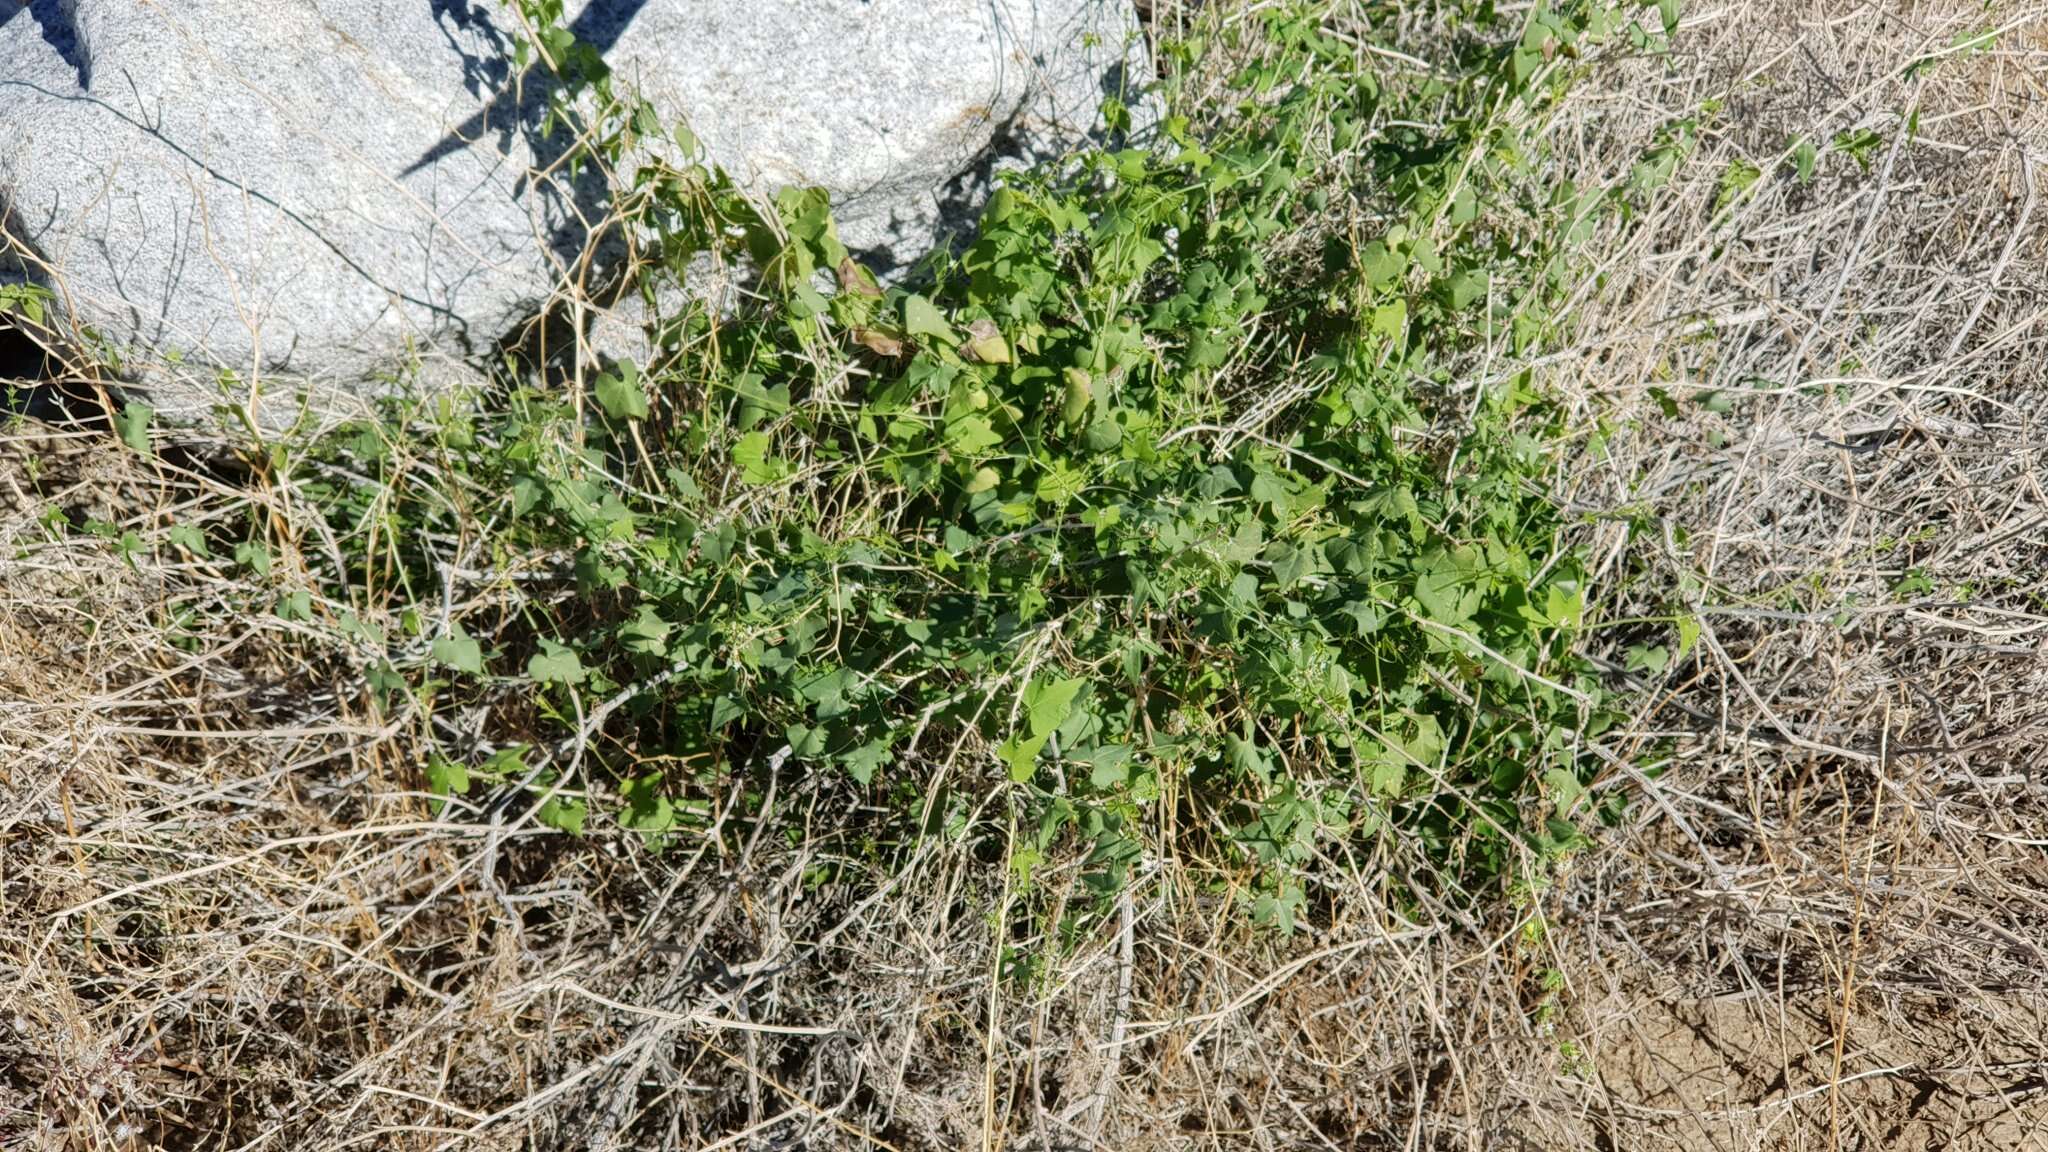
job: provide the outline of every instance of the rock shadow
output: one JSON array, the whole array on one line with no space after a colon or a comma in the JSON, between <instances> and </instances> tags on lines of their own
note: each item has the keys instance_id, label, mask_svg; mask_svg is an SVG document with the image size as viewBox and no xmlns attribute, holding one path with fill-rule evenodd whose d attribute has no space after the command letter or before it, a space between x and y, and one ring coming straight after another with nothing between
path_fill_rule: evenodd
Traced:
<instances>
[{"instance_id":1,"label":"rock shadow","mask_svg":"<svg viewBox=\"0 0 2048 1152\"><path fill-rule=\"evenodd\" d=\"M0 27L18 17L26 17L37 24L42 38L74 72L80 89L90 88L92 76L91 61L77 27L73 10L75 0L30 0L23 6L12 6L9 0L0 0L0 5L9 5L0 15Z\"/></svg>"},{"instance_id":2,"label":"rock shadow","mask_svg":"<svg viewBox=\"0 0 2048 1152\"><path fill-rule=\"evenodd\" d=\"M538 61L513 74L514 38L475 0L429 0L436 22L444 26L451 47L463 56L466 81L473 96L491 93L490 102L443 137L398 175L410 176L449 156L493 138L500 153L509 153L515 138L524 139L537 171L552 171L574 142L570 131L558 125L550 132L546 113L557 82ZM599 173L589 169L571 179L563 218L552 228L548 246L558 259L571 264L582 257L593 240L587 226L606 217L609 191ZM648 0L594 0L567 26L570 33L602 54L608 53ZM492 48L490 56L464 50L455 28L484 39Z\"/></svg>"},{"instance_id":3,"label":"rock shadow","mask_svg":"<svg viewBox=\"0 0 2048 1152\"><path fill-rule=\"evenodd\" d=\"M113 391L78 372L75 359L52 328L32 323L24 315L0 308L0 412L9 417L24 416L50 425L112 428L108 405L119 402ZM40 256L20 240L16 219L4 189L0 189L0 287L23 284L48 288L38 269L43 263Z\"/></svg>"}]
</instances>

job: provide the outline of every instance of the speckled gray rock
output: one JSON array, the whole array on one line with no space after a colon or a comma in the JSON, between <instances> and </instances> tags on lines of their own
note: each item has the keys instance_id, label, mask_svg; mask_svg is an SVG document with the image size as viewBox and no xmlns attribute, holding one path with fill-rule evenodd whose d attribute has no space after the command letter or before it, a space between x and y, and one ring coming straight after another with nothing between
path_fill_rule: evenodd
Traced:
<instances>
[{"instance_id":1,"label":"speckled gray rock","mask_svg":"<svg viewBox=\"0 0 2048 1152\"><path fill-rule=\"evenodd\" d=\"M550 293L549 256L580 248L566 189L524 180L534 158L516 108L503 111L477 144L418 162L456 124L490 107L509 71L503 21L481 5L405 0L329 0L252 6L225 0L38 0L0 27L0 188L22 239L79 330L90 330L160 407L175 415L201 414L224 397L246 401L253 385L269 396L273 423L301 390L330 407L416 362L428 383L464 376L463 366L532 315Z\"/></svg>"},{"instance_id":2,"label":"speckled gray rock","mask_svg":"<svg viewBox=\"0 0 2048 1152\"><path fill-rule=\"evenodd\" d=\"M459 378L542 308L587 239L578 221L602 217L602 189L533 179L556 145L536 132L543 85L510 67L511 19L493 0L282 0L257 6L234 1L0 0L0 205L20 246L14 271L57 286L73 332L90 331L162 409L188 415L261 385L276 420L299 392L324 401L369 395L403 371L430 385ZM572 5L573 29L670 115L685 115L716 160L764 192L788 183L819 184L835 193L849 242L885 266L913 258L981 192L995 146L1024 154L1066 148L1097 126L1100 97L1143 63L1128 0L596 0Z\"/></svg>"},{"instance_id":3,"label":"speckled gray rock","mask_svg":"<svg viewBox=\"0 0 2048 1152\"><path fill-rule=\"evenodd\" d=\"M831 190L843 239L885 270L924 255L938 230L967 222L984 194L992 162L1016 162L1061 153L1099 130L1104 95L1133 96L1149 78L1150 67L1130 0L698 0L694 3L653 0L637 11L607 57L615 72L669 115L686 118L714 160L739 179L765 189L795 184Z\"/></svg>"}]
</instances>

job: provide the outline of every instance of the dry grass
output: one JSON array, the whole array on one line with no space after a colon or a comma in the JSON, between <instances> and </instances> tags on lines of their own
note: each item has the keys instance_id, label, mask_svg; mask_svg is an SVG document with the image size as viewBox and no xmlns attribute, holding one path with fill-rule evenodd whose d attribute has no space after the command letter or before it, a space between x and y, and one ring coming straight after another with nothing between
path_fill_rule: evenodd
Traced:
<instances>
[{"instance_id":1,"label":"dry grass","mask_svg":"<svg viewBox=\"0 0 2048 1152\"><path fill-rule=\"evenodd\" d=\"M1700 643L1653 687L1671 701L1643 725L1685 731L1683 755L1617 848L1586 856L1558 942L1582 1068L1552 1086L1619 1147L2038 1147L2048 1142L2042 900L2048 808L2042 782L2048 628L2042 366L2048 350L2048 218L2036 201L2048 124L2048 11L1925 4L1906 9L1756 3L1698 18L1685 59L1610 88L1584 118L1585 156L1614 157L1612 126L1722 98L1674 195L1631 232L1608 241L1605 282L1585 289L1584 341L1552 367L1553 376L1616 424L1609 457L1578 471L1572 495L1584 505L1642 513L1601 533L1611 575L1645 587L1678 588L1701 615ZM1869 129L1882 138L1864 166L1836 155L1804 186L1780 167L1791 141ZM1715 216L1716 181L1738 157L1770 172L1749 199ZM2003 29L1995 50L1908 68L1985 25ZM1677 402L1675 419L1659 410L1653 388Z\"/></svg>"},{"instance_id":2,"label":"dry grass","mask_svg":"<svg viewBox=\"0 0 2048 1152\"><path fill-rule=\"evenodd\" d=\"M1216 864L1169 856L1146 860L1124 904L1068 941L1024 939L1023 901L1059 907L1079 866L1053 867L1030 894L943 837L886 877L814 811L810 783L780 779L769 806L814 831L796 844L736 821L658 858L618 835L572 841L487 815L433 820L404 739L350 711L361 677L344 643L272 619L186 637L177 608L225 595L226 572L150 546L131 563L36 520L51 503L117 522L156 546L171 518L295 512L274 494L30 425L6 434L0 473L0 1147L49 1149L1160 1148L2048 1148L2048 756L2048 521L2041 412L2048 347L2048 207L2036 204L2048 124L2048 10L1938 2L1909 9L1744 0L1691 13L1675 59L1607 62L1555 128L1580 182L1618 182L1664 124L1722 100L1654 210L1595 239L1598 270L1575 296L1576 344L1536 365L1606 440L1570 462L1560 487L1588 519L1615 607L1593 646L1607 658L1670 630L1625 619L1692 603L1700 641L1651 682L1610 786L1646 793L1532 904L1476 919L1444 909L1391 910L1383 859L1328 862L1353 892L1289 941L1258 934L1215 894ZM1826 154L1811 184L1777 174L1790 142L1868 128L1883 136L1868 165ZM1984 23L2006 29L1994 50L1905 67ZM1738 156L1767 171L1748 197L1717 213L1722 175ZM1035 982L1000 979L1004 945L1052 958ZM1654 783L1629 768L1669 760Z\"/></svg>"}]
</instances>

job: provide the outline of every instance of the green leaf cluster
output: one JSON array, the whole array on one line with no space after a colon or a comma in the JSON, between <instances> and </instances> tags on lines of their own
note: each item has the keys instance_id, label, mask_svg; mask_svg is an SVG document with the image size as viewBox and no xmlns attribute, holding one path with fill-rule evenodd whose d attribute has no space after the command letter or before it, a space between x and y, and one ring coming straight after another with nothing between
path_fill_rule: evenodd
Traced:
<instances>
[{"instance_id":1,"label":"green leaf cluster","mask_svg":"<svg viewBox=\"0 0 2048 1152\"><path fill-rule=\"evenodd\" d=\"M830 772L872 802L928 813L931 777L1013 787L1037 822L1016 860L1078 835L1106 891L1144 854L1140 834L1163 805L1188 810L1260 876L1253 914L1285 927L1306 907L1301 870L1321 846L1397 826L1435 846L1474 885L1505 874L1525 847L1550 843L1541 796L1569 806L1592 775L1581 741L1608 720L1599 682L1570 652L1587 611L1585 566L1545 490L1564 426L1526 374L1486 379L1479 350L1539 348L1584 228L1621 202L1544 179L1542 120L1569 83L1579 54L1628 22L1604 4L1541 5L1443 69L1407 70L1359 49L1306 7L1268 6L1162 53L1170 77L1241 59L1223 98L1189 109L1171 82L1156 138L1006 177L970 242L887 288L840 241L824 194L796 188L757 206L577 50L557 37L560 3L528 3L542 58L570 82L555 101L565 118L593 91L604 111L583 137L581 160L619 171L648 301L690 300L688 276L709 257L759 268L758 294L734 310L671 303L652 331L661 355L598 375L589 396L526 388L490 411L445 407L335 436L314 454L330 466L306 487L352 552L327 594L410 621L386 642L391 667L429 711L515 685L532 700L530 740L574 747L617 824L657 841L687 819L683 797L731 773ZM504 597L447 597L451 540L498 563L553 557L507 612ZM426 769L432 792L461 793L479 776L448 759Z\"/></svg>"}]
</instances>

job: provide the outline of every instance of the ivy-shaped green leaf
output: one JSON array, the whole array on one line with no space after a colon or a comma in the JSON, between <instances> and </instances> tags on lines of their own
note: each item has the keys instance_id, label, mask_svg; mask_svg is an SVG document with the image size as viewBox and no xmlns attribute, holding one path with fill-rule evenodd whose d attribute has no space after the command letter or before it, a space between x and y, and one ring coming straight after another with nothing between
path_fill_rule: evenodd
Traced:
<instances>
[{"instance_id":1,"label":"ivy-shaped green leaf","mask_svg":"<svg viewBox=\"0 0 2048 1152\"><path fill-rule=\"evenodd\" d=\"M537 641L541 650L530 657L527 668L528 676L538 683L555 683L574 685L582 683L587 674L577 653L572 649L553 640L544 638Z\"/></svg>"}]
</instances>

